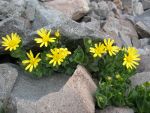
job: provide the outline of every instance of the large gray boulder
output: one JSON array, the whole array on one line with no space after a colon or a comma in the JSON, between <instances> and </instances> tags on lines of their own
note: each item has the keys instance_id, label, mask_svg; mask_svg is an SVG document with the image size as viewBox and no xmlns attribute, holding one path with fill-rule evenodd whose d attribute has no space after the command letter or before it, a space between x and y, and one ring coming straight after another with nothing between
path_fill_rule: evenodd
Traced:
<instances>
[{"instance_id":1,"label":"large gray boulder","mask_svg":"<svg viewBox=\"0 0 150 113\"><path fill-rule=\"evenodd\" d=\"M68 80L68 76L58 75L54 75L50 78L44 78L39 80L35 80L27 75L24 75L20 73L19 77L12 92L10 100L8 107L9 111L9 113L56 113L94 113L95 111L95 105L93 96L96 90L96 86L91 77L91 76L84 67L80 66L78 66L73 75Z\"/></svg>"},{"instance_id":2,"label":"large gray boulder","mask_svg":"<svg viewBox=\"0 0 150 113\"><path fill-rule=\"evenodd\" d=\"M18 73L16 69L7 64L0 64L0 108L3 107L5 107L6 103L7 105L8 99L10 97L11 93L12 90L18 76Z\"/></svg>"},{"instance_id":3,"label":"large gray boulder","mask_svg":"<svg viewBox=\"0 0 150 113\"><path fill-rule=\"evenodd\" d=\"M45 96L49 94L50 93L58 92L64 85L68 79L69 77L70 76L60 74L56 74L50 77L41 78L41 79L32 78L30 74L23 72L23 70L18 67L17 66L18 73L19 75L15 85L12 91L11 96L9 100L9 104L7 106L8 113L34 113L34 112L30 110L33 109L33 105L36 105L36 101ZM25 111L22 110L26 109L25 110Z\"/></svg>"}]
</instances>

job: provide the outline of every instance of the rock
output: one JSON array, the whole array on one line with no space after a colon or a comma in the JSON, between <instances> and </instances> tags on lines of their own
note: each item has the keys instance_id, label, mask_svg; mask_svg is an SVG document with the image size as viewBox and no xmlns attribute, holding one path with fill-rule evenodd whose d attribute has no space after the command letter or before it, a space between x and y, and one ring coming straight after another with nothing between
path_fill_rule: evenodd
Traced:
<instances>
[{"instance_id":1,"label":"rock","mask_svg":"<svg viewBox=\"0 0 150 113\"><path fill-rule=\"evenodd\" d=\"M138 50L140 55L145 55L150 56L150 48L148 46L148 49L146 45L145 47L141 49L140 47Z\"/></svg>"},{"instance_id":2,"label":"rock","mask_svg":"<svg viewBox=\"0 0 150 113\"><path fill-rule=\"evenodd\" d=\"M66 92L64 91L62 91L58 93L57 92L53 94L48 95L42 98L38 101L37 106L39 108L37 113L43 113L41 112L46 113L71 113L69 112L74 113L91 113L86 111L88 110L84 109L83 101L82 103L80 96L79 98L78 95L70 90ZM92 112L94 113L94 111Z\"/></svg>"},{"instance_id":3,"label":"rock","mask_svg":"<svg viewBox=\"0 0 150 113\"><path fill-rule=\"evenodd\" d=\"M133 15L138 15L143 13L143 6L141 2L138 1L140 0L122 0L123 7L126 13Z\"/></svg>"},{"instance_id":4,"label":"rock","mask_svg":"<svg viewBox=\"0 0 150 113\"><path fill-rule=\"evenodd\" d=\"M93 1L90 3L90 9L96 11L94 10L98 9L98 5L97 2Z\"/></svg>"},{"instance_id":5,"label":"rock","mask_svg":"<svg viewBox=\"0 0 150 113\"><path fill-rule=\"evenodd\" d=\"M144 39L140 39L141 47L145 47L144 46L150 45L150 39L148 38L142 38Z\"/></svg>"},{"instance_id":6,"label":"rock","mask_svg":"<svg viewBox=\"0 0 150 113\"><path fill-rule=\"evenodd\" d=\"M17 70L11 67L10 65L6 64L1 64L0 67L0 76L1 74L0 79L0 99L3 99L8 98L8 97L10 94L15 82L18 75L18 74Z\"/></svg>"},{"instance_id":7,"label":"rock","mask_svg":"<svg viewBox=\"0 0 150 113\"><path fill-rule=\"evenodd\" d=\"M110 107L105 108L107 109L96 111L96 113L134 113L134 111L132 109L128 108L127 108L113 107L112 106Z\"/></svg>"},{"instance_id":8,"label":"rock","mask_svg":"<svg viewBox=\"0 0 150 113\"><path fill-rule=\"evenodd\" d=\"M145 38L143 37L150 37L150 29L149 31L150 27L150 9L146 11L142 14L136 17L135 16L136 26L137 31L141 36L141 37Z\"/></svg>"},{"instance_id":9,"label":"rock","mask_svg":"<svg viewBox=\"0 0 150 113\"><path fill-rule=\"evenodd\" d=\"M68 79L70 77L66 75L62 75L56 74L50 77L47 77L40 79L31 78L31 75L27 74L29 73L24 73L18 66L17 68L19 73L18 73L19 75L15 85L12 91L11 96L9 100L9 104L7 105L8 113L12 113L13 110L13 113L35 113L33 112L27 112L32 109L33 109L33 105L36 105L36 101L43 97L44 96L50 93L58 92L64 85Z\"/></svg>"},{"instance_id":10,"label":"rock","mask_svg":"<svg viewBox=\"0 0 150 113\"><path fill-rule=\"evenodd\" d=\"M31 21L33 21L35 17L35 13L37 5L35 4L37 4L35 0L31 0L33 1L26 1L26 5L25 14L27 19Z\"/></svg>"},{"instance_id":11,"label":"rock","mask_svg":"<svg viewBox=\"0 0 150 113\"><path fill-rule=\"evenodd\" d=\"M150 37L150 30L148 26L143 23L144 22L138 21L140 22L137 22L135 26L137 30L137 31L140 35L142 37Z\"/></svg>"},{"instance_id":12,"label":"rock","mask_svg":"<svg viewBox=\"0 0 150 113\"><path fill-rule=\"evenodd\" d=\"M98 9L95 9L95 13L99 16L100 16L101 19L106 19L109 12L109 8L107 3L104 1L100 1L102 2L98 2Z\"/></svg>"},{"instance_id":13,"label":"rock","mask_svg":"<svg viewBox=\"0 0 150 113\"><path fill-rule=\"evenodd\" d=\"M53 8L58 10L62 12L66 15L74 20L77 20L84 16L87 12L88 14L89 9L87 0L71 0L69 3L68 0L60 0L62 1L58 0L52 0L54 1L44 2L44 5L47 7L53 7Z\"/></svg>"},{"instance_id":14,"label":"rock","mask_svg":"<svg viewBox=\"0 0 150 113\"><path fill-rule=\"evenodd\" d=\"M145 51L147 52L146 55L142 55L141 58L140 64L138 68L139 73L140 72L142 72L147 71L145 72L149 71L150 71L150 66L149 61L150 63L150 56L149 58L150 53L150 49L149 51Z\"/></svg>"},{"instance_id":15,"label":"rock","mask_svg":"<svg viewBox=\"0 0 150 113\"><path fill-rule=\"evenodd\" d=\"M144 10L150 9L150 0L142 0L142 2Z\"/></svg>"},{"instance_id":16,"label":"rock","mask_svg":"<svg viewBox=\"0 0 150 113\"><path fill-rule=\"evenodd\" d=\"M98 32L100 29L100 21L96 20L97 19L92 18L90 22L83 22L82 23L81 22L82 26L86 26L87 28L92 29Z\"/></svg>"},{"instance_id":17,"label":"rock","mask_svg":"<svg viewBox=\"0 0 150 113\"><path fill-rule=\"evenodd\" d=\"M119 18L120 14L118 9L117 8L117 7L113 2L109 1L105 2L107 1L98 1L98 3L94 1L92 1L90 5L91 10L90 11L88 15L98 20L105 20L110 16L114 16Z\"/></svg>"},{"instance_id":18,"label":"rock","mask_svg":"<svg viewBox=\"0 0 150 113\"><path fill-rule=\"evenodd\" d=\"M18 99L17 103L16 107L17 105L17 112L15 113L37 113L36 109L37 107L36 108L36 104L37 103L26 100L22 99ZM26 109L27 108L29 109Z\"/></svg>"},{"instance_id":19,"label":"rock","mask_svg":"<svg viewBox=\"0 0 150 113\"><path fill-rule=\"evenodd\" d=\"M148 42L145 42L145 45L144 43L144 40L143 43L142 42L141 47L143 47L138 49L139 53L141 56L142 58L143 56L142 60L146 55L146 57L150 56L150 47L149 42L150 44L149 40ZM142 45L143 44L144 44L144 45Z\"/></svg>"},{"instance_id":20,"label":"rock","mask_svg":"<svg viewBox=\"0 0 150 113\"><path fill-rule=\"evenodd\" d=\"M63 89L64 91L66 90L67 92L68 88L73 90L74 92L80 96L81 100L83 103L87 112L85 113L93 113L95 110L95 105L93 97L94 93L95 94L97 87L91 77L90 73L82 66L78 65L77 68L71 78L68 80Z\"/></svg>"},{"instance_id":21,"label":"rock","mask_svg":"<svg viewBox=\"0 0 150 113\"><path fill-rule=\"evenodd\" d=\"M137 2L133 4L133 11L134 15L141 15L144 11L143 6L141 2Z\"/></svg>"},{"instance_id":22,"label":"rock","mask_svg":"<svg viewBox=\"0 0 150 113\"><path fill-rule=\"evenodd\" d=\"M18 73L16 69L7 64L0 64L0 108L2 108L4 104L5 106L7 102L9 97L10 97L10 94L12 90L18 76Z\"/></svg>"},{"instance_id":23,"label":"rock","mask_svg":"<svg viewBox=\"0 0 150 113\"><path fill-rule=\"evenodd\" d=\"M138 73L130 78L132 86L135 86L140 85L148 81L150 81L150 72L141 72L143 73Z\"/></svg>"},{"instance_id":24,"label":"rock","mask_svg":"<svg viewBox=\"0 0 150 113\"><path fill-rule=\"evenodd\" d=\"M114 39L116 39L116 41L117 43L117 40L121 40L122 43L117 45L133 46L131 45L133 45L137 47L141 46L140 45L140 43L138 39L138 36L135 30L133 25L129 21L121 19L117 19L113 17L110 17L106 22L106 23L103 28L105 32L109 34L113 32L114 33L117 35Z\"/></svg>"},{"instance_id":25,"label":"rock","mask_svg":"<svg viewBox=\"0 0 150 113\"><path fill-rule=\"evenodd\" d=\"M123 9L122 2L121 0L113 0L113 1L116 5L118 9L122 10Z\"/></svg>"},{"instance_id":26,"label":"rock","mask_svg":"<svg viewBox=\"0 0 150 113\"><path fill-rule=\"evenodd\" d=\"M40 0L38 1L45 2L54 1L52 0Z\"/></svg>"},{"instance_id":27,"label":"rock","mask_svg":"<svg viewBox=\"0 0 150 113\"><path fill-rule=\"evenodd\" d=\"M0 3L0 15L2 15L0 19L1 20L3 20L9 17L16 16L21 16L23 13L25 9L24 6L25 8L25 2L26 1L22 0L17 1L19 0L1 0Z\"/></svg>"},{"instance_id":28,"label":"rock","mask_svg":"<svg viewBox=\"0 0 150 113\"><path fill-rule=\"evenodd\" d=\"M12 98L16 99L14 98L29 100L35 101L46 95L50 93L57 92L63 87L67 80L68 80L69 76L65 75L62 75L56 74L51 77L46 77L42 79L37 80L33 78L30 77L31 75L21 72L21 71L20 69L19 74L18 80L17 80L11 95L12 97ZM56 83L57 81L57 85Z\"/></svg>"},{"instance_id":29,"label":"rock","mask_svg":"<svg viewBox=\"0 0 150 113\"><path fill-rule=\"evenodd\" d=\"M95 20L100 21L101 19L101 17L97 15L94 11L91 11L88 15L92 18L97 19Z\"/></svg>"},{"instance_id":30,"label":"rock","mask_svg":"<svg viewBox=\"0 0 150 113\"><path fill-rule=\"evenodd\" d=\"M119 18L120 16L120 11L117 7L117 4L114 3L115 1L114 2L108 1L108 5L110 12L109 10L109 15L108 17L111 17L109 16L114 17ZM119 5L118 7L120 7Z\"/></svg>"},{"instance_id":31,"label":"rock","mask_svg":"<svg viewBox=\"0 0 150 113\"><path fill-rule=\"evenodd\" d=\"M131 14L133 14L133 8L132 10L133 2L134 1L136 0L122 0L122 4L124 9L126 13Z\"/></svg>"},{"instance_id":32,"label":"rock","mask_svg":"<svg viewBox=\"0 0 150 113\"><path fill-rule=\"evenodd\" d=\"M94 113L95 111L95 106L93 97L92 97L96 90L96 86L91 77L91 76L84 67L80 66L78 66L72 77L71 76L67 82L66 81L67 76L57 75L53 76L50 78L44 78L40 80L34 80L28 77L29 76L20 75L14 88L11 97L11 99L13 101L9 102L13 105L8 105L14 107L9 111L15 111L12 113ZM67 83L64 85L65 81Z\"/></svg>"},{"instance_id":33,"label":"rock","mask_svg":"<svg viewBox=\"0 0 150 113\"><path fill-rule=\"evenodd\" d=\"M35 18L35 19L33 23L33 30L36 30L41 28L44 27L47 29L59 29L62 35L66 41L69 40L77 40L82 39L86 37L97 38L102 39L104 38L106 34L103 32L99 31L95 31L95 29L89 28L87 26L81 25L81 24L74 21L69 18L68 18L60 12L56 10L51 9L46 9L41 7L41 8L36 9ZM34 32L29 36L31 40L32 39L33 39L34 36L35 38L36 32Z\"/></svg>"},{"instance_id":34,"label":"rock","mask_svg":"<svg viewBox=\"0 0 150 113\"><path fill-rule=\"evenodd\" d=\"M48 95L40 99L37 103L37 107L39 108L38 113L42 113L40 112L47 113L93 113L95 112L95 108L94 101L92 96L95 92L96 90L96 86L94 82L92 80L88 72L82 66L78 66L72 77L69 79L63 88L59 93L51 94Z\"/></svg>"}]
</instances>

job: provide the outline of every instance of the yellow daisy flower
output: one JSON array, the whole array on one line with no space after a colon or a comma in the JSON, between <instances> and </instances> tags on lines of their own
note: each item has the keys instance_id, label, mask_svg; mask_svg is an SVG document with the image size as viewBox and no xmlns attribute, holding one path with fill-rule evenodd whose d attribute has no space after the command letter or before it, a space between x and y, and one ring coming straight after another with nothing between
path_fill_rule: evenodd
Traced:
<instances>
[{"instance_id":1,"label":"yellow daisy flower","mask_svg":"<svg viewBox=\"0 0 150 113\"><path fill-rule=\"evenodd\" d=\"M117 51L118 53L120 49L118 48L120 47L114 46L113 47L114 41L115 40L111 40L110 38L108 39L104 39L104 42L106 50L109 54L110 56L115 55L116 55Z\"/></svg>"},{"instance_id":2,"label":"yellow daisy flower","mask_svg":"<svg viewBox=\"0 0 150 113\"><path fill-rule=\"evenodd\" d=\"M19 42L20 44L21 40L20 36L16 33L11 33L10 37L9 35L6 35L6 37L2 37L3 42L2 40L2 46L6 47L5 48L5 50L10 50L8 51L16 50L19 46Z\"/></svg>"},{"instance_id":3,"label":"yellow daisy flower","mask_svg":"<svg viewBox=\"0 0 150 113\"><path fill-rule=\"evenodd\" d=\"M129 55L130 53L133 54L138 54L138 50L134 47L128 47L127 51Z\"/></svg>"},{"instance_id":4,"label":"yellow daisy flower","mask_svg":"<svg viewBox=\"0 0 150 113\"><path fill-rule=\"evenodd\" d=\"M139 57L141 56L138 54L136 49L132 47L133 48L129 47L127 51L127 55L126 53L124 57L123 61L124 59L123 65L126 66L127 69L131 69L136 68L137 64L138 65L140 64L136 61L139 61L141 59Z\"/></svg>"},{"instance_id":5,"label":"yellow daisy flower","mask_svg":"<svg viewBox=\"0 0 150 113\"><path fill-rule=\"evenodd\" d=\"M38 29L37 33L40 37L41 38L37 38L33 39L37 42L35 43L40 43L40 47L44 47L43 46L47 47L49 43L51 43L55 42L55 40L56 38L50 36L51 31L49 31L43 28L39 30Z\"/></svg>"},{"instance_id":6,"label":"yellow daisy flower","mask_svg":"<svg viewBox=\"0 0 150 113\"><path fill-rule=\"evenodd\" d=\"M98 57L96 56L101 57L102 57L102 54L106 53L105 47L104 44L98 43L100 44L95 44L95 45L94 49L93 47L90 47L90 52L94 54L93 57Z\"/></svg>"},{"instance_id":7,"label":"yellow daisy flower","mask_svg":"<svg viewBox=\"0 0 150 113\"><path fill-rule=\"evenodd\" d=\"M70 50L69 52L67 48L60 48L60 53L62 53L62 58L64 58L64 59L69 55L71 54Z\"/></svg>"},{"instance_id":8,"label":"yellow daisy flower","mask_svg":"<svg viewBox=\"0 0 150 113\"><path fill-rule=\"evenodd\" d=\"M31 52L27 53L27 55L29 59L28 60L24 60L21 62L25 65L28 64L25 69L25 70L29 70L29 72L32 72L33 68L35 68L39 65L38 64L41 60L39 57L40 53L37 54L35 58L31 50L29 51Z\"/></svg>"},{"instance_id":9,"label":"yellow daisy flower","mask_svg":"<svg viewBox=\"0 0 150 113\"><path fill-rule=\"evenodd\" d=\"M55 48L50 50L51 52L51 53L46 55L48 58L52 58L51 59L49 62L49 64L53 64L53 66L60 65L61 65L61 64L68 55L71 54L70 50L69 52L67 48Z\"/></svg>"},{"instance_id":10,"label":"yellow daisy flower","mask_svg":"<svg viewBox=\"0 0 150 113\"><path fill-rule=\"evenodd\" d=\"M54 33L56 35L54 36L58 38L62 35L60 35L60 31L58 30Z\"/></svg>"}]
</instances>

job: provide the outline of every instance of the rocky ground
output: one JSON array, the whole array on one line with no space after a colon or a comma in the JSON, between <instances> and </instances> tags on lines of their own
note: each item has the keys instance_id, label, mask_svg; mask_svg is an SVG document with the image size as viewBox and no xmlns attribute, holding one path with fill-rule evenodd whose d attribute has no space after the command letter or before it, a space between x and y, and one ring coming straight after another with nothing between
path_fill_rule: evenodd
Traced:
<instances>
[{"instance_id":1,"label":"rocky ground","mask_svg":"<svg viewBox=\"0 0 150 113\"><path fill-rule=\"evenodd\" d=\"M0 37L4 36L12 32L16 32L20 34L24 41L23 45L27 48L34 47L33 38L36 34L36 30L44 27L48 29L60 29L62 36L66 37L64 42L68 42L74 43L85 37L90 37L95 39L99 38L101 39L110 37L113 38L118 46L132 46L136 47L141 55L141 62L138 68L138 73L132 78L131 78L133 86L150 80L150 9L150 0L69 0L22 0L0 0ZM96 89L96 86L86 69L82 66L78 66L72 77L61 75L58 74L50 78L44 78L39 80L35 80L25 73L24 73L16 66L8 62L6 58L5 61L0 61L4 63L0 65L0 107L4 107L7 108L8 113L96 113L119 113L133 113L133 110L128 108L121 108L109 107L104 110L95 110L95 103L93 97L93 95ZM6 54L1 46L0 51L2 54ZM0 40L1 43L1 37Z\"/></svg>"}]
</instances>

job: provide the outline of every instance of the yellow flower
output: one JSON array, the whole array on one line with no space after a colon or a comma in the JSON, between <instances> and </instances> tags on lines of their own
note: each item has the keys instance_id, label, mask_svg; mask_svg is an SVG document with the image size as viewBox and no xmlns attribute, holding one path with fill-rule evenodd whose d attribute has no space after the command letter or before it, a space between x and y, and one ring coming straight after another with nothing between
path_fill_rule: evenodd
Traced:
<instances>
[{"instance_id":1,"label":"yellow flower","mask_svg":"<svg viewBox=\"0 0 150 113\"><path fill-rule=\"evenodd\" d=\"M16 33L11 33L10 37L9 35L6 35L6 37L2 37L3 42L2 40L2 46L6 47L5 48L5 50L10 50L8 51L16 50L19 46L19 42L20 44L21 40L20 36Z\"/></svg>"},{"instance_id":2,"label":"yellow flower","mask_svg":"<svg viewBox=\"0 0 150 113\"><path fill-rule=\"evenodd\" d=\"M60 31L58 29L55 33L55 35L58 39L61 35L60 34Z\"/></svg>"},{"instance_id":3,"label":"yellow flower","mask_svg":"<svg viewBox=\"0 0 150 113\"><path fill-rule=\"evenodd\" d=\"M116 55L117 51L118 53L120 49L118 48L120 47L114 46L113 47L114 41L115 40L111 40L110 38L108 39L104 39L104 42L106 50L109 54L110 56L115 55Z\"/></svg>"},{"instance_id":4,"label":"yellow flower","mask_svg":"<svg viewBox=\"0 0 150 113\"><path fill-rule=\"evenodd\" d=\"M127 55L126 53L124 57L123 61L124 59L123 65L126 66L127 69L131 69L136 68L137 64L138 66L139 64L140 63L136 62L140 60L139 56L140 56L137 51L134 47L129 47L127 51Z\"/></svg>"},{"instance_id":5,"label":"yellow flower","mask_svg":"<svg viewBox=\"0 0 150 113\"><path fill-rule=\"evenodd\" d=\"M52 59L49 61L49 64L53 64L53 66L60 65L61 65L61 64L68 55L71 54L70 50L69 52L67 48L56 48L49 50L52 52L49 54L47 54L47 57Z\"/></svg>"},{"instance_id":6,"label":"yellow flower","mask_svg":"<svg viewBox=\"0 0 150 113\"><path fill-rule=\"evenodd\" d=\"M49 31L43 28L39 30L38 29L37 33L40 37L41 38L37 38L33 39L37 42L35 43L40 43L40 47L44 47L43 46L47 47L49 43L51 43L55 42L55 40L56 38L50 36L51 31Z\"/></svg>"},{"instance_id":7,"label":"yellow flower","mask_svg":"<svg viewBox=\"0 0 150 113\"><path fill-rule=\"evenodd\" d=\"M130 54L138 54L138 50L136 48L132 47L128 47L127 51L129 55Z\"/></svg>"},{"instance_id":8,"label":"yellow flower","mask_svg":"<svg viewBox=\"0 0 150 113\"><path fill-rule=\"evenodd\" d=\"M103 54L106 52L104 44L98 43L100 44L95 44L95 45L94 49L93 47L90 47L90 52L95 54L92 56L94 57L98 57L96 56L101 57L102 57L102 53Z\"/></svg>"},{"instance_id":9,"label":"yellow flower","mask_svg":"<svg viewBox=\"0 0 150 113\"><path fill-rule=\"evenodd\" d=\"M67 48L60 48L60 53L62 54L62 58L64 58L64 59L70 54L71 54L70 50L69 52Z\"/></svg>"},{"instance_id":10,"label":"yellow flower","mask_svg":"<svg viewBox=\"0 0 150 113\"><path fill-rule=\"evenodd\" d=\"M35 68L39 65L38 64L41 60L39 57L40 53L37 54L35 58L31 50L29 51L31 52L27 53L27 55L29 59L28 60L24 60L21 62L25 65L26 64L28 64L25 69L25 70L29 70L29 72L32 72L33 68Z\"/></svg>"}]
</instances>

